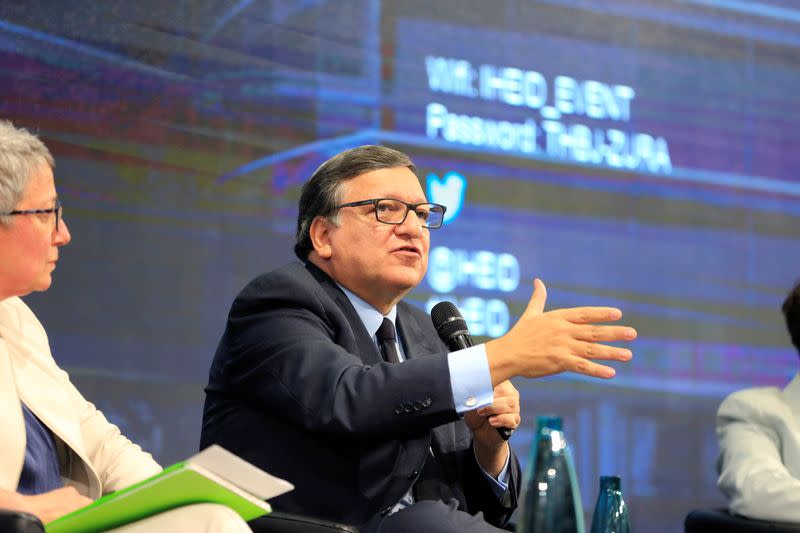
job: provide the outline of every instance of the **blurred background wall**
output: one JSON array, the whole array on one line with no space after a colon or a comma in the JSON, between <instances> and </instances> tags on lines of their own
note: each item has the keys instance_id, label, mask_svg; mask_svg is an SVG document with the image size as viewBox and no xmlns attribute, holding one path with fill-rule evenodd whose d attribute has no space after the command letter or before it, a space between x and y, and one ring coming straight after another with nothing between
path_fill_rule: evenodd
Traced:
<instances>
[{"instance_id":1,"label":"blurred background wall","mask_svg":"<svg viewBox=\"0 0 800 533\"><path fill-rule=\"evenodd\" d=\"M798 367L778 307L799 272L798 226L800 214L800 9L790 0L741 1L711 0L299 0L67 1L5 0L0 7L0 116L39 133L57 158L56 181L72 233L49 292L26 298L50 333L54 355L82 391L131 437L167 464L196 452L207 371L231 301L249 278L291 260L298 188L320 162L342 149L371 142L391 145L413 156L430 199L449 206L447 226L433 234L429 274L409 298L424 309L442 298L456 301L477 337L498 337L512 325L529 298L533 276L543 278L549 289L548 308L581 305L617 305L640 333L633 363L618 366L618 377L607 383L569 375L515 383L522 392L524 423L511 442L525 458L537 414L558 413L574 449L584 503L591 512L600 474L620 474L637 531L678 531L689 508L724 504L715 484L714 412L725 394L750 385L783 385Z\"/></svg>"}]
</instances>

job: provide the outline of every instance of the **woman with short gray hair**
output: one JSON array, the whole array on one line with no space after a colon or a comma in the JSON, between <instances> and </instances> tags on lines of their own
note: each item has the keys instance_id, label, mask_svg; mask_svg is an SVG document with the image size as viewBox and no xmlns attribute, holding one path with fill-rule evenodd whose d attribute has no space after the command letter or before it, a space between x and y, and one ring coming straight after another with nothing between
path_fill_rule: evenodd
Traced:
<instances>
[{"instance_id":1,"label":"woman with short gray hair","mask_svg":"<svg viewBox=\"0 0 800 533\"><path fill-rule=\"evenodd\" d=\"M34 291L45 291L50 287L61 247L69 243L71 238L55 188L53 172L54 160L46 146L34 135L5 121L0 121L0 413L4 434L0 442L0 508L33 514L46 523L90 503L102 495L134 484L160 471L160 467L149 454L123 436L71 383L68 376L53 360L45 330L33 313L20 298ZM113 530L129 532L170 531L251 531L238 515L226 507L212 504L197 504L168 511Z\"/></svg>"}]
</instances>

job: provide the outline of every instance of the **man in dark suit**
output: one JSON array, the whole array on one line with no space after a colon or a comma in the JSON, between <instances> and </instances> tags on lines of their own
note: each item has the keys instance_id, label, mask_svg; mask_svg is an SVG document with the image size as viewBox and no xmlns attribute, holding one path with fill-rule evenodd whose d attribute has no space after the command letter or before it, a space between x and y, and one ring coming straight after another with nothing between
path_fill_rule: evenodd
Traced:
<instances>
[{"instance_id":1,"label":"man in dark suit","mask_svg":"<svg viewBox=\"0 0 800 533\"><path fill-rule=\"evenodd\" d=\"M601 343L635 338L634 329L595 323L620 319L621 311L610 308L579 308L542 313L546 296L544 285L537 279L531 301L521 320L503 337L469 349L448 353L427 315L401 299L425 277L431 230L440 227L445 209L426 200L410 159L400 152L381 146L362 146L333 157L318 168L301 192L295 253L303 261L256 277L235 299L210 372L200 448L216 442L270 472L293 481L297 489L271 502L277 508L357 524L364 531L494 531L503 526L516 506L520 485L519 465L509 446L498 434L497 427L516 428L520 421L518 392L508 380L514 376L538 377L569 370L599 377L613 377L614 370L589 359L629 360L631 351Z\"/></svg>"}]
</instances>

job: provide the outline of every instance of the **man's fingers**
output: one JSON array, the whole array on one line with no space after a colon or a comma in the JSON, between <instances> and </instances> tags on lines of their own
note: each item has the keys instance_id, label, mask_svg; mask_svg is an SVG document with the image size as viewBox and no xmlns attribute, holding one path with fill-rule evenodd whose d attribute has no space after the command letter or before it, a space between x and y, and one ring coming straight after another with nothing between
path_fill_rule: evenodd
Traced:
<instances>
[{"instance_id":1,"label":"man's fingers","mask_svg":"<svg viewBox=\"0 0 800 533\"><path fill-rule=\"evenodd\" d=\"M630 349L585 342L577 342L572 347L572 354L580 357L592 359L621 361L629 361L632 357L632 353Z\"/></svg>"},{"instance_id":2,"label":"man's fingers","mask_svg":"<svg viewBox=\"0 0 800 533\"><path fill-rule=\"evenodd\" d=\"M559 314L568 321L578 324L584 324L602 322L617 321L622 317L622 313L619 309L611 307L578 307L576 308L561 309L553 312Z\"/></svg>"},{"instance_id":3,"label":"man's fingers","mask_svg":"<svg viewBox=\"0 0 800 533\"><path fill-rule=\"evenodd\" d=\"M573 337L579 340L589 342L602 342L631 341L635 339L637 335L636 329L630 327L622 326L590 325L580 325L575 327Z\"/></svg>"},{"instance_id":4,"label":"man's fingers","mask_svg":"<svg viewBox=\"0 0 800 533\"><path fill-rule=\"evenodd\" d=\"M593 377L606 379L614 377L616 373L615 369L611 367L595 363L585 358L573 355L569 362L569 370L573 372Z\"/></svg>"},{"instance_id":5,"label":"man's fingers","mask_svg":"<svg viewBox=\"0 0 800 533\"><path fill-rule=\"evenodd\" d=\"M482 408L478 409L478 414L482 416L493 416L508 413L514 413L519 412L519 403L517 398L513 397L505 397L501 398L496 398L493 404Z\"/></svg>"},{"instance_id":6,"label":"man's fingers","mask_svg":"<svg viewBox=\"0 0 800 533\"><path fill-rule=\"evenodd\" d=\"M519 426L521 422L521 418L519 414L513 413L508 413L506 414L493 416L488 418L489 424L496 428L502 428L515 429Z\"/></svg>"}]
</instances>

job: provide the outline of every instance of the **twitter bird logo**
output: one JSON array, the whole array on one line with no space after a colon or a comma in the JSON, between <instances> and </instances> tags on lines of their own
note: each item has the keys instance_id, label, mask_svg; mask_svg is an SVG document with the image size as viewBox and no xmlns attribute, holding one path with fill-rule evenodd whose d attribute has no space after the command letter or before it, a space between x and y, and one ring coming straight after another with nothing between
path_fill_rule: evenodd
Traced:
<instances>
[{"instance_id":1,"label":"twitter bird logo","mask_svg":"<svg viewBox=\"0 0 800 533\"><path fill-rule=\"evenodd\" d=\"M446 206L447 209L445 213L443 222L446 224L454 220L459 214L463 206L465 195L467 182L465 177L457 172L452 171L447 173L440 179L437 174L432 173L427 176L427 193L429 201Z\"/></svg>"}]
</instances>

